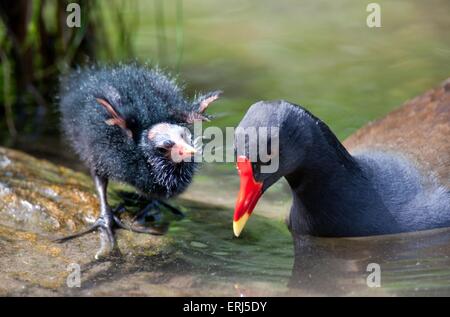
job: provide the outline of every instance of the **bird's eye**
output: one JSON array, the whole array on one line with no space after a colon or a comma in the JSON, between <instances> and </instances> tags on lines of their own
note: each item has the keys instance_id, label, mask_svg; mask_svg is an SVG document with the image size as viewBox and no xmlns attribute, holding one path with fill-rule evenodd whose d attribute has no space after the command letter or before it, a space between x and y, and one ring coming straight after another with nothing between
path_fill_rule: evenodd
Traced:
<instances>
[{"instance_id":1,"label":"bird's eye","mask_svg":"<svg viewBox=\"0 0 450 317\"><path fill-rule=\"evenodd\" d=\"M162 147L158 147L157 149L160 153L165 154L169 151L167 148Z\"/></svg>"},{"instance_id":2,"label":"bird's eye","mask_svg":"<svg viewBox=\"0 0 450 317\"><path fill-rule=\"evenodd\" d=\"M175 144L176 143L170 140L164 140L163 142L156 146L157 149L160 153L165 154L169 152Z\"/></svg>"},{"instance_id":3,"label":"bird's eye","mask_svg":"<svg viewBox=\"0 0 450 317\"><path fill-rule=\"evenodd\" d=\"M173 141L169 140L165 140L163 143L163 148L167 149L167 150L173 147L175 143Z\"/></svg>"}]
</instances>

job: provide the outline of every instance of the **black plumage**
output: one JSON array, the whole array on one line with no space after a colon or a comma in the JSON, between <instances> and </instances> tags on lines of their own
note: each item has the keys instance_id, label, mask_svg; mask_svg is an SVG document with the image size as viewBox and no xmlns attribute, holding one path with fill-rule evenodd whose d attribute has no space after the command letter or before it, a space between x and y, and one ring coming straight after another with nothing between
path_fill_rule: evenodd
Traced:
<instances>
[{"instance_id":1,"label":"black plumage","mask_svg":"<svg viewBox=\"0 0 450 317\"><path fill-rule=\"evenodd\" d=\"M214 92L198 96L191 102L183 96L183 91L173 78L158 69L133 63L114 66L94 66L78 69L62 79L60 89L60 106L62 130L75 150L90 169L97 187L102 208L100 220L92 229L101 228L105 233L102 245L116 243L111 234L111 226L118 220L112 213L106 198L106 189L108 178L132 185L140 192L156 198L170 198L184 191L191 182L197 164L187 160L192 154L191 124L196 120L206 120L207 116L203 114L209 103L217 99L219 92ZM174 160L171 150L177 148L185 161ZM112 222L104 226L102 217Z\"/></svg>"}]
</instances>

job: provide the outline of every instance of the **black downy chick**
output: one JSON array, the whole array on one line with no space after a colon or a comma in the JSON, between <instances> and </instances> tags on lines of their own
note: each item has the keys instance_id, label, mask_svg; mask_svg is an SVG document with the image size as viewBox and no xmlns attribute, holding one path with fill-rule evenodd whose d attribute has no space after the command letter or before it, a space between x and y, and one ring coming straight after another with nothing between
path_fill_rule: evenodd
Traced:
<instances>
[{"instance_id":1,"label":"black downy chick","mask_svg":"<svg viewBox=\"0 0 450 317\"><path fill-rule=\"evenodd\" d=\"M100 201L100 216L92 227L82 232L59 240L61 242L100 229L101 247L96 256L109 253L117 246L113 231L114 226L128 229L113 212L107 201L107 181L111 179L132 185L141 193L157 199L167 199L183 192L191 182L197 165L191 159L195 151L190 130L195 120L209 120L204 113L209 104L218 98L220 90L199 96L193 101L186 100L175 80L158 69L134 64L123 64L115 67L97 66L79 69L62 79L60 90L60 108L63 131L75 150L90 169ZM148 233L162 234L156 229Z\"/></svg>"}]
</instances>

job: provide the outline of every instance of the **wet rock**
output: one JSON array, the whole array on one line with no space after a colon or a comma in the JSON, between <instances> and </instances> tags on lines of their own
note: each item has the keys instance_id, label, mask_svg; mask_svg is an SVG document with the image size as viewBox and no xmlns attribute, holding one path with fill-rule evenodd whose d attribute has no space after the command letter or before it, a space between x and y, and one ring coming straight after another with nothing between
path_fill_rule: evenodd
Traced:
<instances>
[{"instance_id":1,"label":"wet rock","mask_svg":"<svg viewBox=\"0 0 450 317\"><path fill-rule=\"evenodd\" d=\"M69 232L79 229L84 225L95 220L98 206L88 178L83 174L74 172L63 167L56 166L44 160L39 160L18 151L0 148L0 224L44 235Z\"/></svg>"},{"instance_id":2,"label":"wet rock","mask_svg":"<svg viewBox=\"0 0 450 317\"><path fill-rule=\"evenodd\" d=\"M49 295L53 293L61 293L59 289L65 285L69 272L66 268L74 262L83 267L91 263L94 255L100 245L96 233L62 244L53 243L54 239L79 230L93 222L97 217L98 204L89 177L66 168L54 165L44 160L39 160L21 152L0 147L0 290L0 295L23 295L32 294ZM171 238L134 234L119 230L117 233L120 250L124 258L146 255L170 256ZM89 270L83 275L86 280L90 275ZM91 265L94 269L99 267L96 263Z\"/></svg>"}]
</instances>

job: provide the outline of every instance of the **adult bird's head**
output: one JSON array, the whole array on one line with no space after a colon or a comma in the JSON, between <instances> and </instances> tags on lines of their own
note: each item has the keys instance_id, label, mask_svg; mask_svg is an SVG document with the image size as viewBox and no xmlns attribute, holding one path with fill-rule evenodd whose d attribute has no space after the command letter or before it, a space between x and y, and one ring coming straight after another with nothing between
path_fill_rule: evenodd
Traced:
<instances>
[{"instance_id":1,"label":"adult bird's head","mask_svg":"<svg viewBox=\"0 0 450 317\"><path fill-rule=\"evenodd\" d=\"M235 149L237 157L237 167L240 178L240 190L237 198L233 221L233 229L235 236L239 236L262 194L279 179L295 171L301 166L307 166L307 161L314 158L309 152L312 144L315 122L315 118L308 112L302 108L284 101L263 101L253 104L239 124L235 133Z\"/></svg>"}]
</instances>

